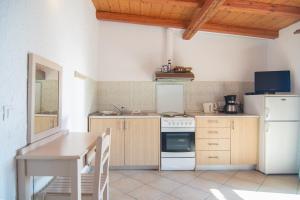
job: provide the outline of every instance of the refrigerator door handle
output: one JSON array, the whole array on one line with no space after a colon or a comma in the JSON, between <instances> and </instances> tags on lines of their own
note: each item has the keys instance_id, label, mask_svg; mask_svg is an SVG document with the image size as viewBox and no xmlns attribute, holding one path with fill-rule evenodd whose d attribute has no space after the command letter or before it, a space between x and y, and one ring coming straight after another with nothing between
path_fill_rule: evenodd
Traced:
<instances>
[{"instance_id":1,"label":"refrigerator door handle","mask_svg":"<svg viewBox=\"0 0 300 200\"><path fill-rule=\"evenodd\" d=\"M265 109L265 118L268 119L270 115L270 110L267 106Z\"/></svg>"},{"instance_id":2,"label":"refrigerator door handle","mask_svg":"<svg viewBox=\"0 0 300 200\"><path fill-rule=\"evenodd\" d=\"M265 123L265 132L268 133L269 131L269 123Z\"/></svg>"}]
</instances>

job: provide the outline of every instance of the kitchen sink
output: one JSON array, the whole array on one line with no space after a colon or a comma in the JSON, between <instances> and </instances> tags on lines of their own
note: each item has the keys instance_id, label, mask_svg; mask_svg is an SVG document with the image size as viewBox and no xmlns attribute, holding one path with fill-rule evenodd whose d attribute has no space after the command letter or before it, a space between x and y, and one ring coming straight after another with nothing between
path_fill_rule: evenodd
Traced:
<instances>
[{"instance_id":1,"label":"kitchen sink","mask_svg":"<svg viewBox=\"0 0 300 200\"><path fill-rule=\"evenodd\" d=\"M112 112L114 111L110 112L107 111L103 112L98 112L94 113L94 115L99 116L147 116L148 114L149 113L141 112L126 112L122 113Z\"/></svg>"}]
</instances>

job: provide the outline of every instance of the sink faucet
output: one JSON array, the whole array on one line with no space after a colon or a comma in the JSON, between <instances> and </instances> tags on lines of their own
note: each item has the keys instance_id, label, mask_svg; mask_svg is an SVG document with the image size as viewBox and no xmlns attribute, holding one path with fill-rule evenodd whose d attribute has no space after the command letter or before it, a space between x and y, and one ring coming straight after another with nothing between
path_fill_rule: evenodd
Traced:
<instances>
[{"instance_id":1,"label":"sink faucet","mask_svg":"<svg viewBox=\"0 0 300 200\"><path fill-rule=\"evenodd\" d=\"M125 107L123 106L120 107L120 108L117 106L113 104L110 104L122 115L124 112Z\"/></svg>"}]
</instances>

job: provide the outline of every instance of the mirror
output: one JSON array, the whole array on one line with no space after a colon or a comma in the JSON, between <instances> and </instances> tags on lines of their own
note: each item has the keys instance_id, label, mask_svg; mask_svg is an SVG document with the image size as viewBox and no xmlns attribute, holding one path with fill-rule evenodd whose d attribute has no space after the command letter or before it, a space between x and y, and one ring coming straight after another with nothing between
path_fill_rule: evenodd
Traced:
<instances>
[{"instance_id":1,"label":"mirror","mask_svg":"<svg viewBox=\"0 0 300 200\"><path fill-rule=\"evenodd\" d=\"M28 128L28 143L31 143L56 133L60 130L61 96L61 67L58 65L46 59L41 57L34 54L29 54L29 65L28 98L28 117L29 121Z\"/></svg>"}]
</instances>

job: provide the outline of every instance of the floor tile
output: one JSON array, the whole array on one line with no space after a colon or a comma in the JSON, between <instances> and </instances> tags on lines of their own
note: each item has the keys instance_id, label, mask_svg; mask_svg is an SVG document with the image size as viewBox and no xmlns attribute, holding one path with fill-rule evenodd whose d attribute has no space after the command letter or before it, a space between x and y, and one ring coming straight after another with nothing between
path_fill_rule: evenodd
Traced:
<instances>
[{"instance_id":1,"label":"floor tile","mask_svg":"<svg viewBox=\"0 0 300 200\"><path fill-rule=\"evenodd\" d=\"M197 177L197 178L193 180L189 183L187 184L190 186L194 188L199 189L206 192L210 193L212 189L217 189L221 187L222 185L218 183L208 180L205 179L201 177Z\"/></svg>"},{"instance_id":2,"label":"floor tile","mask_svg":"<svg viewBox=\"0 0 300 200\"><path fill-rule=\"evenodd\" d=\"M158 190L146 185L143 186L138 188L127 194L139 200L158 200L166 195L166 194Z\"/></svg>"},{"instance_id":3,"label":"floor tile","mask_svg":"<svg viewBox=\"0 0 300 200\"><path fill-rule=\"evenodd\" d=\"M135 199L127 195L122 193L118 190L111 187L110 190L110 200L133 200Z\"/></svg>"},{"instance_id":4,"label":"floor tile","mask_svg":"<svg viewBox=\"0 0 300 200\"><path fill-rule=\"evenodd\" d=\"M161 198L158 200L181 200L173 196L167 194L165 195Z\"/></svg>"},{"instance_id":5,"label":"floor tile","mask_svg":"<svg viewBox=\"0 0 300 200\"><path fill-rule=\"evenodd\" d=\"M225 187L227 186L223 186L217 189L212 189L211 191L211 195L205 200L247 200L243 198L242 198L237 194L233 188ZM250 199L253 200L257 200L255 199Z\"/></svg>"},{"instance_id":6,"label":"floor tile","mask_svg":"<svg viewBox=\"0 0 300 200\"><path fill-rule=\"evenodd\" d=\"M225 183L225 186L227 186L235 189L239 189L251 191L257 191L260 186L260 184L248 181L235 177L230 179Z\"/></svg>"},{"instance_id":7,"label":"floor tile","mask_svg":"<svg viewBox=\"0 0 300 200\"><path fill-rule=\"evenodd\" d=\"M111 170L109 174L109 178L110 182L113 182L122 178L124 178L124 176L118 171Z\"/></svg>"},{"instance_id":8,"label":"floor tile","mask_svg":"<svg viewBox=\"0 0 300 200\"><path fill-rule=\"evenodd\" d=\"M223 184L237 172L235 171L209 171L202 173L199 177L215 182L221 184Z\"/></svg>"},{"instance_id":9,"label":"floor tile","mask_svg":"<svg viewBox=\"0 0 300 200\"><path fill-rule=\"evenodd\" d=\"M180 183L184 184L189 182L194 179L200 175L201 174L193 171L170 171L168 172L160 172L161 176L168 178L177 182Z\"/></svg>"},{"instance_id":10,"label":"floor tile","mask_svg":"<svg viewBox=\"0 0 300 200\"><path fill-rule=\"evenodd\" d=\"M203 191L193 188L189 186L184 186L182 187L181 187L172 192L171 195L176 197L182 200L203 200L209 197L209 193L207 193Z\"/></svg>"},{"instance_id":11,"label":"floor tile","mask_svg":"<svg viewBox=\"0 0 300 200\"><path fill-rule=\"evenodd\" d=\"M279 176L266 176L256 171L203 171L199 172L187 171L164 171L160 172L151 170L112 170L110 173L110 190L111 200L186 200L196 200L200 199L211 200L254 200L258 199L269 200L296 200L300 199L300 186L298 176L289 176L285 175Z\"/></svg>"},{"instance_id":12,"label":"floor tile","mask_svg":"<svg viewBox=\"0 0 300 200\"><path fill-rule=\"evenodd\" d=\"M137 174L148 173L158 174L159 172L156 170L119 170L119 174L120 173L126 176L133 176Z\"/></svg>"},{"instance_id":13,"label":"floor tile","mask_svg":"<svg viewBox=\"0 0 300 200\"><path fill-rule=\"evenodd\" d=\"M111 183L110 186L118 190L123 193L127 193L132 191L137 188L143 185L144 184L134 179L127 177L123 177L125 178L122 178L118 180Z\"/></svg>"},{"instance_id":14,"label":"floor tile","mask_svg":"<svg viewBox=\"0 0 300 200\"><path fill-rule=\"evenodd\" d=\"M150 182L152 182L161 178L161 176L157 175L159 174L151 171L145 172L146 171L142 171L140 172L136 172L132 174L129 175L130 177L146 184Z\"/></svg>"},{"instance_id":15,"label":"floor tile","mask_svg":"<svg viewBox=\"0 0 300 200\"><path fill-rule=\"evenodd\" d=\"M246 171L238 171L233 177L233 178L237 178L248 181L253 182L258 184L262 184L264 181L266 177L267 176L259 172L254 170L252 171L248 171L244 170Z\"/></svg>"},{"instance_id":16,"label":"floor tile","mask_svg":"<svg viewBox=\"0 0 300 200\"><path fill-rule=\"evenodd\" d=\"M259 189L259 191L266 192L289 193L292 194L296 194L297 192L299 181L298 177L297 176L283 175L274 175L272 176L267 176L267 177L264 182Z\"/></svg>"},{"instance_id":17,"label":"floor tile","mask_svg":"<svg viewBox=\"0 0 300 200\"><path fill-rule=\"evenodd\" d=\"M162 177L161 178L152 182L148 183L151 186L163 192L168 193L169 193L175 189L183 185L181 184L170 179L169 179Z\"/></svg>"}]
</instances>

